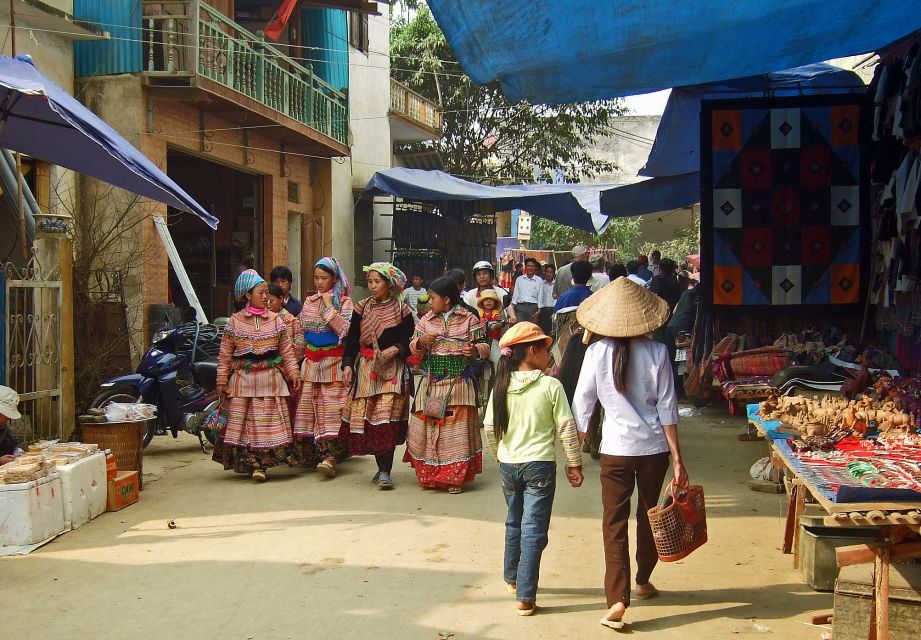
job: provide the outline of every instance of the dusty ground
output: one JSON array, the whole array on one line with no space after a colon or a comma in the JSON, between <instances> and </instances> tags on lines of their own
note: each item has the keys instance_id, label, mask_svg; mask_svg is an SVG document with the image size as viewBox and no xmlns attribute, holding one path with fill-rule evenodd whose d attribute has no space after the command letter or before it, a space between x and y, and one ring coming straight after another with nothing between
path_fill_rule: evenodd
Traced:
<instances>
[{"instance_id":1,"label":"dusty ground","mask_svg":"<svg viewBox=\"0 0 921 640\"><path fill-rule=\"evenodd\" d=\"M230 639L325 638L576 638L614 637L597 623L604 609L598 464L587 458L586 482L580 490L561 485L557 493L549 547L543 559L538 616L516 617L501 574L504 507L492 459L471 490L457 496L420 490L406 464L396 467L394 492L379 492L369 484L373 459L353 459L340 467L341 475L332 481L302 470L274 470L265 486L224 471L202 454L193 438L159 439L145 454L146 481L140 504L101 517L26 557L0 559L0 600L5 608L0 635L5 638L226 638ZM778 638L819 639L820 630L807 625L810 612L832 608L831 596L809 590L780 549L785 497L750 492L745 483L749 465L767 449L763 443L737 442L742 423L720 409L682 422L682 443L692 481L706 488L710 542L682 563L659 565L652 579L663 592L659 599L634 604L627 616L632 633L654 638L726 638L757 634L764 625ZM166 528L172 518L179 528Z\"/></svg>"}]
</instances>

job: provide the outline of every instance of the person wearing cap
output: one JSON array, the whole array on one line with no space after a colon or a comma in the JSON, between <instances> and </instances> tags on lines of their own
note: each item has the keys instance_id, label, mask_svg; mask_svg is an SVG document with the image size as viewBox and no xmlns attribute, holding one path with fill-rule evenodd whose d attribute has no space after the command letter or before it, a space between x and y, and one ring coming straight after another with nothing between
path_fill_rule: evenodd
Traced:
<instances>
[{"instance_id":1,"label":"person wearing cap","mask_svg":"<svg viewBox=\"0 0 921 640\"><path fill-rule=\"evenodd\" d=\"M606 285L611 281L605 270L605 258L601 253L590 256L589 263L592 268L592 276L588 286L592 292L596 292Z\"/></svg>"},{"instance_id":2,"label":"person wearing cap","mask_svg":"<svg viewBox=\"0 0 921 640\"><path fill-rule=\"evenodd\" d=\"M498 342L502 335L504 327L508 324L508 317L495 290L485 290L478 299L478 305L481 310L480 317L480 322L487 336L491 340L490 359L494 366L498 364L499 356L499 349Z\"/></svg>"},{"instance_id":3,"label":"person wearing cap","mask_svg":"<svg viewBox=\"0 0 921 640\"><path fill-rule=\"evenodd\" d=\"M228 419L225 432L216 439L212 457L227 470L248 474L257 482L265 482L267 469L282 464L294 465L305 462L304 452L293 445L293 430L288 401L291 393L299 391L301 383L295 351L287 324L279 316L268 309L268 284L254 269L241 272L235 284L234 296L246 306L231 316L223 331L217 365L216 390ZM314 456L310 450L310 463Z\"/></svg>"},{"instance_id":4,"label":"person wearing cap","mask_svg":"<svg viewBox=\"0 0 921 640\"><path fill-rule=\"evenodd\" d=\"M472 482L477 474L482 473L482 444L473 369L490 355L489 341L478 319L459 304L459 293L450 278L440 278L429 285L431 310L418 322L410 347L414 356L419 357L426 372L415 395L413 409L410 414L406 451L403 459L413 467L421 487L446 490L451 494L462 493L464 485ZM428 411L433 402L444 402L440 417Z\"/></svg>"},{"instance_id":5,"label":"person wearing cap","mask_svg":"<svg viewBox=\"0 0 921 640\"><path fill-rule=\"evenodd\" d=\"M671 460L676 486L688 486L688 476L684 467L677 432L678 410L672 370L665 345L650 340L649 334L662 326L669 318L669 304L649 291L625 278L620 278L583 302L577 311L577 319L584 329L586 344L595 336L602 338L587 347L573 402L573 413L580 433L586 433L597 400L604 408L600 448L604 547L606 564L605 589L609 610L600 623L613 628L623 628L622 619L631 599L628 529L631 495L637 491L635 596L643 600L658 594L649 579L658 559L646 510L656 505Z\"/></svg>"},{"instance_id":6,"label":"person wearing cap","mask_svg":"<svg viewBox=\"0 0 921 640\"><path fill-rule=\"evenodd\" d=\"M483 292L491 290L496 292L500 301L501 307L507 307L509 300L509 293L507 289L497 284L495 280L495 273L492 263L482 260L473 265L473 273L477 286L463 294L463 302L470 307L479 307L478 302L479 298ZM514 309L510 307L506 310L509 316L509 321L512 325L517 319L514 314Z\"/></svg>"},{"instance_id":7,"label":"person wearing cap","mask_svg":"<svg viewBox=\"0 0 921 640\"><path fill-rule=\"evenodd\" d=\"M8 464L23 453L19 443L9 427L9 421L22 418L18 408L19 397L16 391L9 387L0 385L0 465Z\"/></svg>"},{"instance_id":8,"label":"person wearing cap","mask_svg":"<svg viewBox=\"0 0 921 640\"><path fill-rule=\"evenodd\" d=\"M573 487L580 487L583 481L581 451L573 417L565 394L559 381L542 373L549 365L551 340L534 323L522 322L509 329L500 342L502 353L497 370L495 386L488 403L484 421L484 431L491 451L499 463L501 484L508 510L505 529L504 578L509 591L516 594L518 615L527 616L534 614L541 556L547 545L551 513L556 487L556 438L560 441L565 454L567 479Z\"/></svg>"},{"instance_id":9,"label":"person wearing cap","mask_svg":"<svg viewBox=\"0 0 921 640\"><path fill-rule=\"evenodd\" d=\"M571 266L576 262L587 262L589 257L589 252L587 247L583 245L575 245L572 250L572 262L562 267L557 271L553 291L553 298L558 300L560 296L572 287Z\"/></svg>"}]
</instances>

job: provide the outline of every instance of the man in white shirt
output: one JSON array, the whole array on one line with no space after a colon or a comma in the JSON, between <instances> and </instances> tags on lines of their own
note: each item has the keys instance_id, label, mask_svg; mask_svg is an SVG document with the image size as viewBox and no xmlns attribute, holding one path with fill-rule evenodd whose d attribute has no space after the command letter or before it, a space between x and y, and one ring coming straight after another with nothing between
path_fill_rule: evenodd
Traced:
<instances>
[{"instance_id":1,"label":"man in white shirt","mask_svg":"<svg viewBox=\"0 0 921 640\"><path fill-rule=\"evenodd\" d=\"M525 262L525 275L516 278L511 304L518 321L529 321L537 323L540 316L540 305L543 301L544 295L544 278L536 274L540 267L538 260L528 257Z\"/></svg>"},{"instance_id":2,"label":"man in white shirt","mask_svg":"<svg viewBox=\"0 0 921 640\"><path fill-rule=\"evenodd\" d=\"M647 283L638 273L640 266L638 260L631 260L627 262L626 267L628 274L627 278L638 285L645 287Z\"/></svg>"},{"instance_id":3,"label":"man in white shirt","mask_svg":"<svg viewBox=\"0 0 921 640\"><path fill-rule=\"evenodd\" d=\"M539 315L540 320L539 325L546 335L550 335L552 328L552 317L555 304L553 294L553 290L556 274L556 269L553 264L548 263L543 265L543 275L544 279L543 288L543 299L539 304Z\"/></svg>"}]
</instances>

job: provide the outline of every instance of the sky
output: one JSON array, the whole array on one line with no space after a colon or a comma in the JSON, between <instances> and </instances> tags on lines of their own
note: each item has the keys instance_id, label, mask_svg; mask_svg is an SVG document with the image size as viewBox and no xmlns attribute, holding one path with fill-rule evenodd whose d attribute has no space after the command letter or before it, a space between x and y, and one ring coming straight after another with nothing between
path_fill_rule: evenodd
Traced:
<instances>
[{"instance_id":1,"label":"sky","mask_svg":"<svg viewBox=\"0 0 921 640\"><path fill-rule=\"evenodd\" d=\"M667 89L653 93L627 97L623 99L631 111L631 115L662 115L671 89Z\"/></svg>"}]
</instances>

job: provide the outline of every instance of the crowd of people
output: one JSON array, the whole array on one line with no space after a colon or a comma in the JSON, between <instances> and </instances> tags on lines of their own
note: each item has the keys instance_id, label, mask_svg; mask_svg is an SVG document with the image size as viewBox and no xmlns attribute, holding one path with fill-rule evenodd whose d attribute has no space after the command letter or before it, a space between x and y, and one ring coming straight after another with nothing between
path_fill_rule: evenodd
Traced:
<instances>
[{"instance_id":1,"label":"crowd of people","mask_svg":"<svg viewBox=\"0 0 921 640\"><path fill-rule=\"evenodd\" d=\"M672 263L655 255L649 264L634 260L621 269L590 257L585 247L575 247L572 262L557 270L529 258L510 288L499 286L493 264L484 260L473 265L474 286L467 290L465 272L453 269L424 286L419 274L408 276L390 262L376 262L363 268L369 295L353 303L351 281L335 257L321 258L314 267L313 292L300 301L291 289L293 275L285 266L273 269L267 282L252 268L240 273L234 290L240 306L223 329L216 386L226 422L216 439L213 458L225 467L264 483L269 469L282 464L311 466L330 479L347 457L374 455L377 469L370 481L381 490L394 489L392 473L396 449L405 443L404 461L413 469L421 487L458 494L483 471L483 435L497 461L507 507L504 578L522 616L535 613L541 554L546 546L556 483L556 440L565 450L565 477L574 488L582 485L582 447L587 439L600 455L608 610L601 624L619 629L631 596L627 527L632 492L638 490L637 569L632 593L643 599L657 594L649 579L657 559L645 510L656 503L670 463L678 484L688 484L677 438L677 402L668 348L651 337L664 327L683 292ZM553 318L576 310L580 336L566 347L578 355L550 368ZM495 364L494 388L487 398L480 397L477 376L487 359Z\"/></svg>"}]
</instances>

